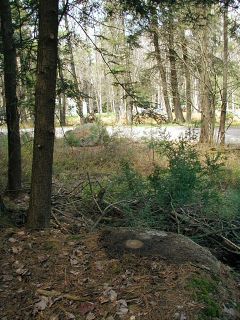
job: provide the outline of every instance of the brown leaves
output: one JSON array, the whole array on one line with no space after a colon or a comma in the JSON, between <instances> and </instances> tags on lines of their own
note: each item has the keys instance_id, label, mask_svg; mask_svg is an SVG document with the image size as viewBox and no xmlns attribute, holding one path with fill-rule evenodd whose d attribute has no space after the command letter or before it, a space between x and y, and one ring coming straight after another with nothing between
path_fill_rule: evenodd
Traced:
<instances>
[{"instance_id":1,"label":"brown leaves","mask_svg":"<svg viewBox=\"0 0 240 320\"><path fill-rule=\"evenodd\" d=\"M95 304L90 302L82 302L80 305L79 309L79 313L82 315L84 315L94 310L95 306Z\"/></svg>"}]
</instances>

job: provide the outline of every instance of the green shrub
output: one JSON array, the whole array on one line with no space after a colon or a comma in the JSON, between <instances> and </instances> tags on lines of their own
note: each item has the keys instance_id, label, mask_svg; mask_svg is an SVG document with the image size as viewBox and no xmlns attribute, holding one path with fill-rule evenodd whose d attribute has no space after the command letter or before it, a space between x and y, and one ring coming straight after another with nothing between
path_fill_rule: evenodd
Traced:
<instances>
[{"instance_id":1,"label":"green shrub","mask_svg":"<svg viewBox=\"0 0 240 320\"><path fill-rule=\"evenodd\" d=\"M81 143L78 137L77 138L73 131L68 131L70 132L66 132L65 137L66 140L65 140L67 144L71 147L80 147L81 145Z\"/></svg>"},{"instance_id":2,"label":"green shrub","mask_svg":"<svg viewBox=\"0 0 240 320\"><path fill-rule=\"evenodd\" d=\"M200 218L215 219L216 217L221 220L231 216L233 218L239 214L240 204L240 196L238 196L237 190L225 189L221 186L224 178L224 163L223 158L219 152L210 156L205 154L204 160L195 146L185 139L181 139L179 142L162 141L154 145L155 149L161 156L166 158L168 165L167 167L156 166L151 174L147 178L137 172L131 164L127 163L123 163L120 173L112 181L108 188L107 196L110 196L112 202L119 202L121 207L126 214L126 224L141 226L146 226L164 229L168 229L176 213L181 216L190 213Z\"/></svg>"},{"instance_id":3,"label":"green shrub","mask_svg":"<svg viewBox=\"0 0 240 320\"><path fill-rule=\"evenodd\" d=\"M106 129L103 124L99 121L95 123L84 124L80 126L73 130L66 132L65 136L66 140L66 143L72 147L79 147L90 146L103 145L109 142L110 138Z\"/></svg>"}]
</instances>

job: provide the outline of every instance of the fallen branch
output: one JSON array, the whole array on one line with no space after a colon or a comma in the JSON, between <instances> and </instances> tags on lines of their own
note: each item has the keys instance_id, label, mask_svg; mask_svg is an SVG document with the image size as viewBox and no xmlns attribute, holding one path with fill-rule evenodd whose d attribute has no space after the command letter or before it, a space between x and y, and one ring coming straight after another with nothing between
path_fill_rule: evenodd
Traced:
<instances>
[{"instance_id":1,"label":"fallen branch","mask_svg":"<svg viewBox=\"0 0 240 320\"><path fill-rule=\"evenodd\" d=\"M237 252L235 251L236 254L240 254L240 247L234 243L230 240L223 236L221 236L221 237L228 246L235 250L237 250Z\"/></svg>"},{"instance_id":2,"label":"fallen branch","mask_svg":"<svg viewBox=\"0 0 240 320\"><path fill-rule=\"evenodd\" d=\"M53 210L51 214L51 215L53 219L54 219L56 224L61 230L66 232L69 233L69 231L63 226L62 225L59 221L56 216L53 212Z\"/></svg>"}]
</instances>

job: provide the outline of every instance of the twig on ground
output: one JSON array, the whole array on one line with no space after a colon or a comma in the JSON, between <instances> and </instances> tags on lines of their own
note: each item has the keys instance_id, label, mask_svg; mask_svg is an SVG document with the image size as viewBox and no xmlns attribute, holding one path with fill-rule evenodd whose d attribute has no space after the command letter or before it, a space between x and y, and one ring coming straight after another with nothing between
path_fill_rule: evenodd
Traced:
<instances>
[{"instance_id":1,"label":"twig on ground","mask_svg":"<svg viewBox=\"0 0 240 320\"><path fill-rule=\"evenodd\" d=\"M61 229L66 232L69 233L69 231L63 226L62 225L59 221L54 213L52 211L52 215L51 213L53 219L54 219L56 223L60 228Z\"/></svg>"}]
</instances>

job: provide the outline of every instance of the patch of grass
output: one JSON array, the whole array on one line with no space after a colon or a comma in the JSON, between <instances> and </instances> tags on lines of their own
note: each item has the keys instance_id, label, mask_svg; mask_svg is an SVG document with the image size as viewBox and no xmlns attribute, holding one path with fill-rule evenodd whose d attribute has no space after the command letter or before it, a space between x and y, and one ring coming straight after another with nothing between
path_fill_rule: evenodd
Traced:
<instances>
[{"instance_id":1,"label":"patch of grass","mask_svg":"<svg viewBox=\"0 0 240 320\"><path fill-rule=\"evenodd\" d=\"M199 302L204 304L204 308L199 316L199 320L204 320L211 319L216 317L220 317L222 313L221 310L221 306L219 305L219 301L217 301L218 286L217 283L212 280L205 279L201 278L193 278L190 282L189 287L193 289L194 291L195 299Z\"/></svg>"},{"instance_id":2,"label":"patch of grass","mask_svg":"<svg viewBox=\"0 0 240 320\"><path fill-rule=\"evenodd\" d=\"M106 145L98 146L75 148L77 147L71 147L65 144L64 139L56 140L55 144L54 159L54 178L67 186L78 181L84 177L87 178L87 172L91 176L100 178L106 176L117 174L120 169L122 161L130 162L134 162L138 170L146 172L149 170L149 151L146 146L143 146L139 144L135 144L125 139L116 139L112 142Z\"/></svg>"}]
</instances>

